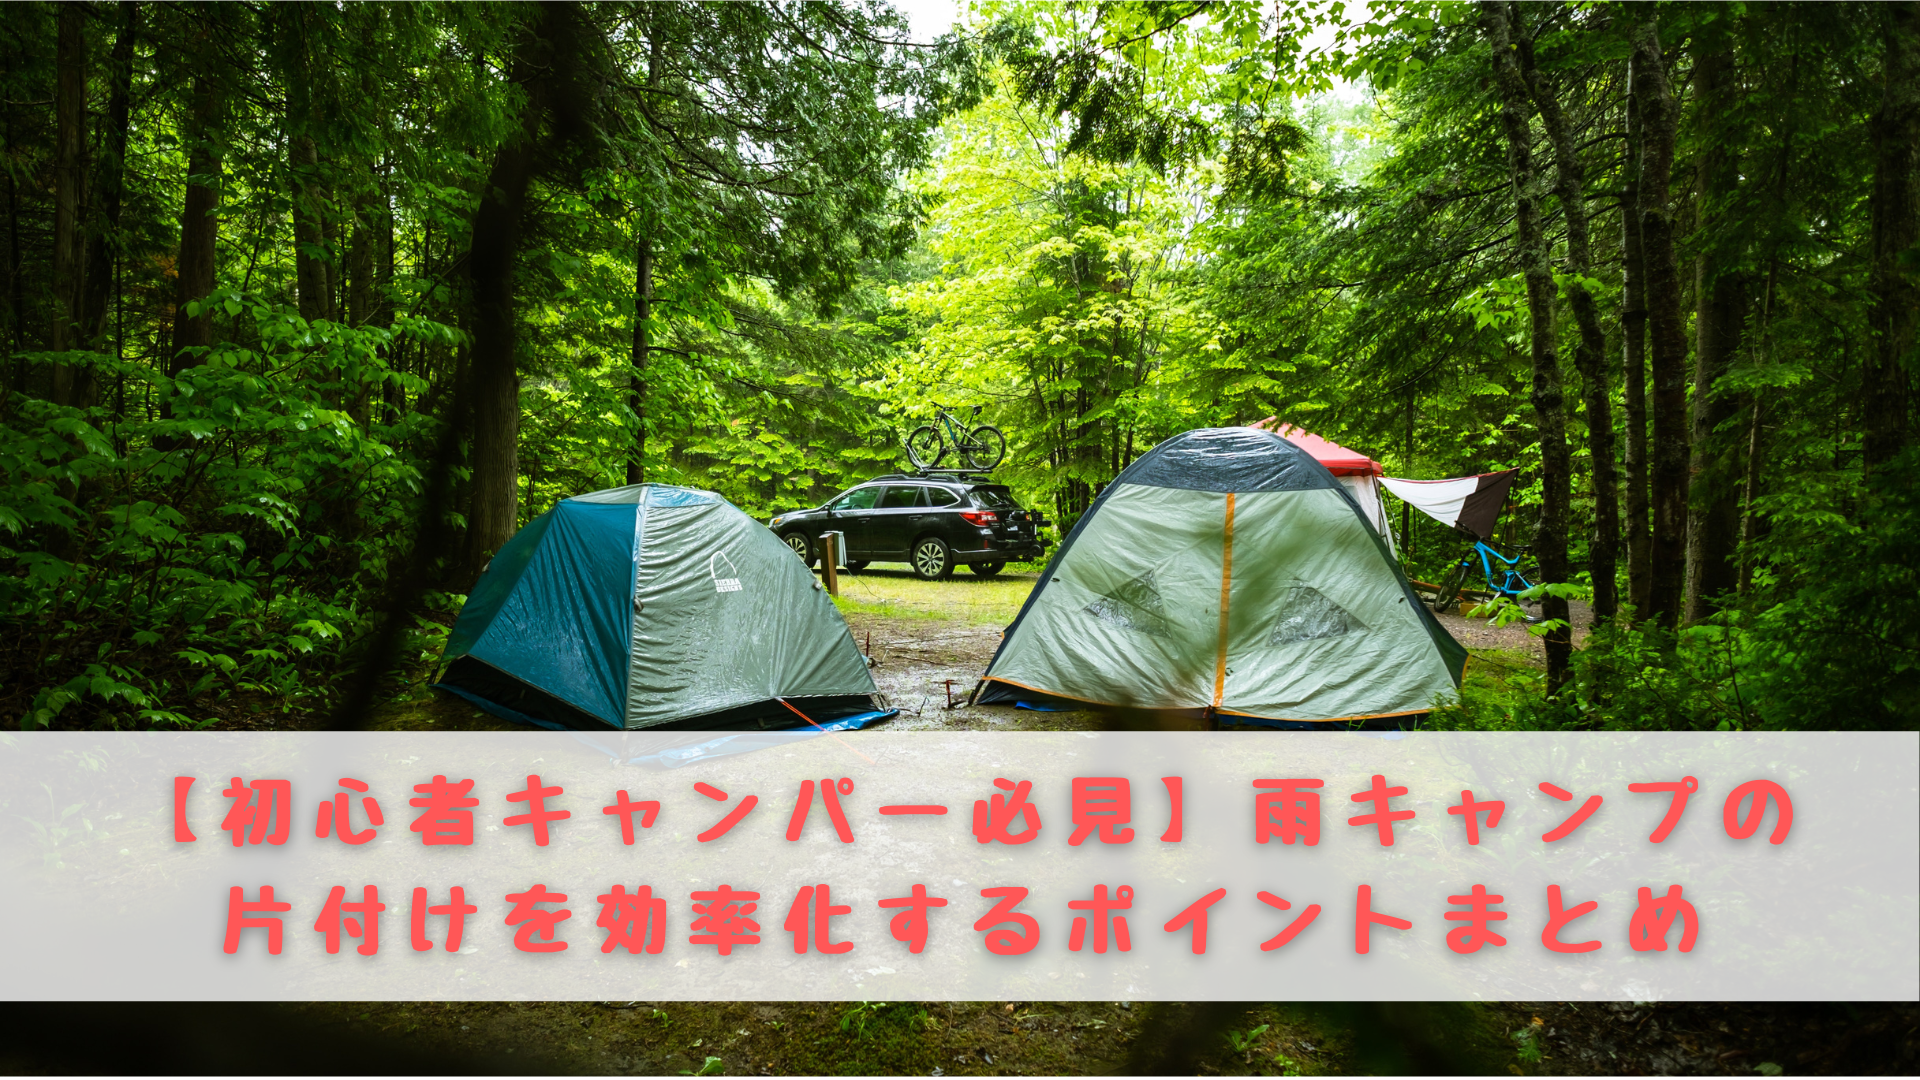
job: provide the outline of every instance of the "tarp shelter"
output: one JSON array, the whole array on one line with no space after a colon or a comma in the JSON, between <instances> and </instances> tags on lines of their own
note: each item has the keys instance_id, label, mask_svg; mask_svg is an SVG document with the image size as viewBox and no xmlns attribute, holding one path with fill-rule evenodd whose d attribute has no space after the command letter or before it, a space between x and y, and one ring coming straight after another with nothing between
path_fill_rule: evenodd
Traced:
<instances>
[{"instance_id":1,"label":"tarp shelter","mask_svg":"<svg viewBox=\"0 0 1920 1080\"><path fill-rule=\"evenodd\" d=\"M1395 538L1379 492L1379 479L1385 470L1381 464L1362 454L1294 426L1270 417L1249 426L1277 434L1305 450L1327 469L1354 498L1364 516L1386 542L1389 552L1396 552Z\"/></svg>"},{"instance_id":2,"label":"tarp shelter","mask_svg":"<svg viewBox=\"0 0 1920 1080\"><path fill-rule=\"evenodd\" d=\"M1163 442L1129 466L1100 495L1066 538L1006 635L975 694L982 703L1092 703L1123 708L1202 711L1267 723L1361 721L1427 712L1435 698L1456 691L1466 654L1428 612L1348 490L1304 449L1272 433L1244 427L1193 431Z\"/></svg>"},{"instance_id":3,"label":"tarp shelter","mask_svg":"<svg viewBox=\"0 0 1920 1080\"><path fill-rule=\"evenodd\" d=\"M787 698L813 722L878 717L871 674L844 621L811 573L774 534L713 493L661 485L636 485L568 498L520 530L495 556L462 610L449 637L441 686L500 716L549 728L699 728L806 726L806 721L781 702Z\"/></svg>"},{"instance_id":4,"label":"tarp shelter","mask_svg":"<svg viewBox=\"0 0 1920 1080\"><path fill-rule=\"evenodd\" d=\"M1395 495L1432 517L1481 541L1491 541L1495 525L1519 470L1515 469L1460 478L1426 481L1381 477L1379 482Z\"/></svg>"}]
</instances>

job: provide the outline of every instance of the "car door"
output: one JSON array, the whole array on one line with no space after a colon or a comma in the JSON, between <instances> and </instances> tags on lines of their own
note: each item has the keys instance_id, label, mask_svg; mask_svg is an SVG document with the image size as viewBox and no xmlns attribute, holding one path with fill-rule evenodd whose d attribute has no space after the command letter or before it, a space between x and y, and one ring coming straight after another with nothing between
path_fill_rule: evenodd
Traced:
<instances>
[{"instance_id":1,"label":"car door","mask_svg":"<svg viewBox=\"0 0 1920 1080\"><path fill-rule=\"evenodd\" d=\"M889 485L876 510L870 514L870 550L874 558L905 558L908 546L926 513L927 489L920 485Z\"/></svg>"},{"instance_id":2,"label":"car door","mask_svg":"<svg viewBox=\"0 0 1920 1080\"><path fill-rule=\"evenodd\" d=\"M920 511L921 516L916 519L915 536L930 532L937 535L956 550L968 550L978 546L973 540L968 526L958 518L957 511L965 508L964 499L951 490L940 486L928 486L928 507Z\"/></svg>"},{"instance_id":3,"label":"car door","mask_svg":"<svg viewBox=\"0 0 1920 1080\"><path fill-rule=\"evenodd\" d=\"M844 534L846 549L845 557L857 559L869 558L870 544L871 517L883 491L879 485L869 485L850 490L828 505L827 521L821 531L836 530Z\"/></svg>"}]
</instances>

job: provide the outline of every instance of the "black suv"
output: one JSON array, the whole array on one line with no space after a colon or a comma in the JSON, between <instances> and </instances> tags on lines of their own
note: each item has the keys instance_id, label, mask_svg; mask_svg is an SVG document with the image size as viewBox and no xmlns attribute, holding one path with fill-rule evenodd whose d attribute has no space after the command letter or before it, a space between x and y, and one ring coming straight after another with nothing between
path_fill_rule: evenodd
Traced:
<instances>
[{"instance_id":1,"label":"black suv","mask_svg":"<svg viewBox=\"0 0 1920 1080\"><path fill-rule=\"evenodd\" d=\"M821 533L835 530L845 535L845 565L856 572L874 561L906 561L921 579L932 580L950 575L956 564L965 564L981 577L998 573L1008 562L1042 557L1048 542L1037 537L1038 528L1048 524L1039 513L1020 509L1005 486L934 475L886 475L851 488L818 508L787 513L771 518L770 527L811 567L819 554Z\"/></svg>"}]
</instances>

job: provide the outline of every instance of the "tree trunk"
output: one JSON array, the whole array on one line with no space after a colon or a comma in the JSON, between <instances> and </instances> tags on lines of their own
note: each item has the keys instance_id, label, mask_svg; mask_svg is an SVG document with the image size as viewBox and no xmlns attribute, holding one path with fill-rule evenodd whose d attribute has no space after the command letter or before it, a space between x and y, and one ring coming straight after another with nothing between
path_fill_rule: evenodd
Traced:
<instances>
[{"instance_id":1,"label":"tree trunk","mask_svg":"<svg viewBox=\"0 0 1920 1080\"><path fill-rule=\"evenodd\" d=\"M516 530L518 501L518 413L517 334L514 281L524 215L552 67L545 45L554 19L552 4L539 7L539 25L516 41L510 76L527 91L518 134L498 149L473 220L467 263L473 310L470 378L473 390L470 509L468 515L467 558L469 575L475 578Z\"/></svg>"},{"instance_id":2,"label":"tree trunk","mask_svg":"<svg viewBox=\"0 0 1920 1080\"><path fill-rule=\"evenodd\" d=\"M217 173L222 169L216 136L221 104L219 90L213 76L203 73L195 76L192 93L193 103L185 136L190 148L185 202L168 373L173 378L200 360L186 350L211 345L211 312L188 316L187 304L209 297L214 288L219 196Z\"/></svg>"},{"instance_id":3,"label":"tree trunk","mask_svg":"<svg viewBox=\"0 0 1920 1080\"><path fill-rule=\"evenodd\" d=\"M1730 51L1717 50L1700 57L1695 70L1703 150L1698 167L1697 188L1701 209L1700 230L1706 241L1696 261L1696 340L1693 379L1686 621L1704 621L1717 610L1718 602L1737 588L1737 568L1733 560L1739 531L1739 488L1744 477L1740 452L1733 434L1715 435L1739 410L1738 396L1717 390L1716 383L1729 370L1741 346L1746 312L1746 281L1734 269L1739 260L1710 231L1719 220L1738 188L1739 162L1713 130L1714 123L1733 110L1733 58Z\"/></svg>"},{"instance_id":4,"label":"tree trunk","mask_svg":"<svg viewBox=\"0 0 1920 1080\"><path fill-rule=\"evenodd\" d=\"M123 201L125 156L130 126L130 105L133 52L139 17L139 5L131 0L122 0L119 6L121 24L110 58L109 76L111 85L106 125L101 132L94 193L96 227L89 239L81 340L87 348L100 348L106 335L110 302L114 294L114 268Z\"/></svg>"},{"instance_id":5,"label":"tree trunk","mask_svg":"<svg viewBox=\"0 0 1920 1080\"><path fill-rule=\"evenodd\" d=\"M1669 192L1677 124L1677 110L1669 84L1656 21L1649 21L1634 29L1635 78L1633 88L1644 127L1639 199L1648 318L1652 396L1651 510L1649 616L1662 625L1674 627L1681 611L1687 531L1688 467L1689 463L1685 323L1681 307L1681 288L1674 246L1674 223Z\"/></svg>"},{"instance_id":6,"label":"tree trunk","mask_svg":"<svg viewBox=\"0 0 1920 1080\"><path fill-rule=\"evenodd\" d=\"M1651 577L1648 484L1646 369L1645 347L1647 317L1644 280L1644 252L1638 210L1640 185L1639 180L1643 136L1637 102L1629 93L1626 104L1627 139L1622 217L1623 289L1621 324L1623 339L1623 389L1625 418L1626 530L1628 565L1628 600L1637 618L1645 618L1650 610ZM1629 58L1629 84L1637 71L1637 61Z\"/></svg>"},{"instance_id":7,"label":"tree trunk","mask_svg":"<svg viewBox=\"0 0 1920 1080\"><path fill-rule=\"evenodd\" d=\"M334 296L336 270L326 233L327 193L321 184L319 147L314 136L319 111L313 95L313 63L309 41L313 31L309 6L297 4L277 7L277 31L282 37L288 164L291 185L296 293L301 317L310 321L338 319Z\"/></svg>"},{"instance_id":8,"label":"tree trunk","mask_svg":"<svg viewBox=\"0 0 1920 1080\"><path fill-rule=\"evenodd\" d=\"M55 298L51 348L55 353L80 348L84 267L81 222L85 194L87 61L84 24L88 8L75 2L58 7L55 100L56 135L54 172L55 216L52 256ZM54 369L53 399L61 405L85 405L90 374L85 367L61 362Z\"/></svg>"},{"instance_id":9,"label":"tree trunk","mask_svg":"<svg viewBox=\"0 0 1920 1080\"><path fill-rule=\"evenodd\" d=\"M379 281L383 291L391 289L396 273L396 249L395 222L387 168L383 168L382 183L382 199L383 255ZM398 379L387 379L382 384L382 400L386 410L381 422L388 424L398 423L406 408L405 391ZM391 369L398 371L408 370L405 342L394 342L393 351L387 358ZM377 316L378 325L390 329L394 323L394 313L390 304L382 303Z\"/></svg>"},{"instance_id":10,"label":"tree trunk","mask_svg":"<svg viewBox=\"0 0 1920 1080\"><path fill-rule=\"evenodd\" d=\"M634 416L634 441L627 466L626 483L632 485L645 483L645 468L650 320L652 312L653 280L654 268L651 230L653 223L650 216L643 208L636 208L636 227L637 231L635 289L636 317L634 322L629 394L629 406ZM663 42L659 28L649 25L649 58L647 84L650 89L658 86L663 70Z\"/></svg>"},{"instance_id":11,"label":"tree trunk","mask_svg":"<svg viewBox=\"0 0 1920 1080\"><path fill-rule=\"evenodd\" d=\"M1866 404L1864 459L1869 476L1905 448L1910 437L1913 355L1916 343L1916 321L1920 319L1920 269L1902 263L1920 242L1920 4L1902 0L1880 7L1885 23L1885 69L1882 107L1871 123L1875 160L1871 207L1872 222L1871 321L1876 352L1866 368L1863 391Z\"/></svg>"},{"instance_id":12,"label":"tree trunk","mask_svg":"<svg viewBox=\"0 0 1920 1080\"><path fill-rule=\"evenodd\" d=\"M1593 585L1592 616L1597 620L1612 619L1618 610L1616 570L1619 530L1610 376L1606 362L1606 345L1597 304L1591 292L1576 279L1566 288L1579 335L1574 361L1582 382L1594 500L1593 531L1589 538L1589 570ZM1567 270L1577 279L1590 276L1592 267L1584 172L1573 137L1553 88L1535 67L1531 42L1521 33L1518 52L1525 80L1554 151L1556 166L1555 190L1566 226ZM1517 31L1522 25L1517 4L1508 6L1512 24Z\"/></svg>"},{"instance_id":13,"label":"tree trunk","mask_svg":"<svg viewBox=\"0 0 1920 1080\"><path fill-rule=\"evenodd\" d=\"M1764 455L1764 410L1761 395L1750 395L1747 431L1746 472L1743 489L1740 543L1742 549L1748 553L1739 563L1738 591L1743 594L1750 590L1753 570L1752 546L1762 533L1763 523L1754 505L1761 491Z\"/></svg>"},{"instance_id":14,"label":"tree trunk","mask_svg":"<svg viewBox=\"0 0 1920 1080\"><path fill-rule=\"evenodd\" d=\"M649 356L649 325L653 285L653 256L651 239L643 222L636 252L635 292L636 316L633 331L629 400L629 406L634 415L635 431L633 447L627 464L626 483L630 485L645 483L647 368Z\"/></svg>"},{"instance_id":15,"label":"tree trunk","mask_svg":"<svg viewBox=\"0 0 1920 1080\"><path fill-rule=\"evenodd\" d=\"M7 174L9 240L7 293L9 306L9 329L15 361L9 384L10 393L24 394L28 370L25 353L22 321L25 313L19 235L19 213L16 181L10 169Z\"/></svg>"},{"instance_id":16,"label":"tree trunk","mask_svg":"<svg viewBox=\"0 0 1920 1080\"><path fill-rule=\"evenodd\" d=\"M1545 582L1564 583L1570 579L1567 546L1567 519L1571 493L1569 452L1565 437L1564 402L1553 305L1555 289L1549 260L1550 246L1539 216L1544 186L1531 157L1530 97L1511 36L1508 6L1504 0L1482 0L1482 24L1492 47L1494 72L1516 206L1518 261L1525 276L1531 332L1532 396L1542 455L1543 506L1532 544ZM1571 640L1566 599L1549 595L1542 602L1542 615L1561 624L1547 634L1548 692L1557 692L1569 678Z\"/></svg>"},{"instance_id":17,"label":"tree trunk","mask_svg":"<svg viewBox=\"0 0 1920 1080\"><path fill-rule=\"evenodd\" d=\"M1415 446L1415 427L1417 400L1417 393L1410 383L1408 393L1406 424L1405 455L1403 464L1404 474L1410 477L1414 475ZM1410 562L1414 555L1414 544L1411 532L1412 518L1412 504L1403 500L1401 519L1401 552L1403 564ZM1131 433L1129 433L1129 446L1131 443Z\"/></svg>"},{"instance_id":18,"label":"tree trunk","mask_svg":"<svg viewBox=\"0 0 1920 1080\"><path fill-rule=\"evenodd\" d=\"M299 134L290 139L290 168L293 178L292 214L295 239L294 252L299 311L303 318L312 321L333 319L331 269L323 222L324 196L316 180L319 161L317 143L310 134Z\"/></svg>"},{"instance_id":19,"label":"tree trunk","mask_svg":"<svg viewBox=\"0 0 1920 1080\"><path fill-rule=\"evenodd\" d=\"M363 178L368 187L356 201L347 261L347 322L356 327L376 326L381 308L375 270L378 249L386 229L387 206L374 177L368 175ZM347 396L347 412L363 431L368 429L371 419L372 372L351 373Z\"/></svg>"},{"instance_id":20,"label":"tree trunk","mask_svg":"<svg viewBox=\"0 0 1920 1080\"><path fill-rule=\"evenodd\" d=\"M347 257L346 287L347 297L347 321L355 327L370 324L375 308L374 264L379 229L376 222L384 210L378 195L370 191L357 198Z\"/></svg>"}]
</instances>

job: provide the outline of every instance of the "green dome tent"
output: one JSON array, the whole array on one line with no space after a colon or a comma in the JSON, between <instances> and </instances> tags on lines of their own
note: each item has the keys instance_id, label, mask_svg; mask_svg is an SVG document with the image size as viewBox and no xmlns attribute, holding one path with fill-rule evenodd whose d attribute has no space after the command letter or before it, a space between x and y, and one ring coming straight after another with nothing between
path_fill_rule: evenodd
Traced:
<instances>
[{"instance_id":1,"label":"green dome tent","mask_svg":"<svg viewBox=\"0 0 1920 1080\"><path fill-rule=\"evenodd\" d=\"M810 572L776 536L715 494L663 485L635 485L565 499L515 534L493 559L456 620L443 657L447 667L438 685L502 717L550 728L787 727L807 721L848 728L891 714L874 709L875 684L845 622Z\"/></svg>"},{"instance_id":2,"label":"green dome tent","mask_svg":"<svg viewBox=\"0 0 1920 1080\"><path fill-rule=\"evenodd\" d=\"M1210 712L1251 723L1284 726L1373 721L1427 712L1435 696L1456 691L1467 655L1423 605L1352 497L1310 453L1277 435L1250 427L1195 430L1163 442L1126 468L1100 495L1066 538L1000 645L974 696L979 703L1086 703L1134 709Z\"/></svg>"}]
</instances>

